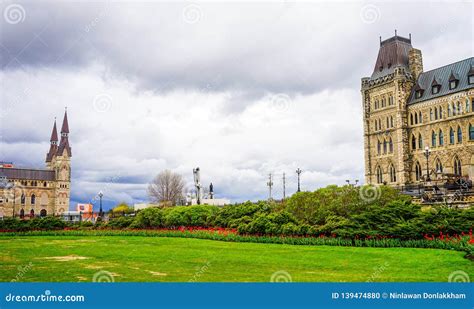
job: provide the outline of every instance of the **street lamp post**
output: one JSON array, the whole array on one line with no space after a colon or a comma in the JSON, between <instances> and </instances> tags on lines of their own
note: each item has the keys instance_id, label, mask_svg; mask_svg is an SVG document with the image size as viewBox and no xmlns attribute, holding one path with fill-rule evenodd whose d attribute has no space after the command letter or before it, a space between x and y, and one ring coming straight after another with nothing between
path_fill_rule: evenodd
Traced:
<instances>
[{"instance_id":1,"label":"street lamp post","mask_svg":"<svg viewBox=\"0 0 474 309\"><path fill-rule=\"evenodd\" d=\"M424 154L426 158L426 168L427 176L426 180L429 181L431 181L429 173L429 160L430 152L431 152L429 147L427 145L425 148Z\"/></svg>"},{"instance_id":2,"label":"street lamp post","mask_svg":"<svg viewBox=\"0 0 474 309\"><path fill-rule=\"evenodd\" d=\"M102 220L103 215L102 204L103 193L101 192L100 191L98 195L99 197L100 203L99 212L99 216Z\"/></svg>"},{"instance_id":3,"label":"street lamp post","mask_svg":"<svg viewBox=\"0 0 474 309\"><path fill-rule=\"evenodd\" d=\"M300 185L300 175L302 172L303 171L299 168L297 168L296 173L297 173L298 181L298 185L297 192L301 192Z\"/></svg>"}]
</instances>

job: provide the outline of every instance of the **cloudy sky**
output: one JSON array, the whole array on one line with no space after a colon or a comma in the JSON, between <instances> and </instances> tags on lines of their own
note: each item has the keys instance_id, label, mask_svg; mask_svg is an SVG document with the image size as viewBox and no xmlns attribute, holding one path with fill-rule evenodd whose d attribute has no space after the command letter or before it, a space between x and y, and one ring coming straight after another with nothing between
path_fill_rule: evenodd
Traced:
<instances>
[{"instance_id":1,"label":"cloudy sky","mask_svg":"<svg viewBox=\"0 0 474 309\"><path fill-rule=\"evenodd\" d=\"M11 161L21 167L43 167L54 117L61 121L67 105L71 132L70 139L73 150L72 202L88 202L102 189L108 206L120 201L131 203L147 200L147 183L161 170L170 169L183 175L191 189L193 168L200 166L203 185L214 183L217 196L237 201L267 198L266 177L274 172L275 196L282 197L281 178L284 171L287 176L287 193L296 190L296 167L302 168L302 189L310 190L329 184L343 184L346 179L363 179L363 147L360 78L371 75L379 46L379 35L384 39L392 36L395 28L402 37L411 33L413 46L422 50L425 71L473 56L473 5L471 1L448 2L444 1L362 2L358 1L268 2L186 2L172 3L152 1L2 1L0 21L0 160Z\"/></svg>"}]
</instances>

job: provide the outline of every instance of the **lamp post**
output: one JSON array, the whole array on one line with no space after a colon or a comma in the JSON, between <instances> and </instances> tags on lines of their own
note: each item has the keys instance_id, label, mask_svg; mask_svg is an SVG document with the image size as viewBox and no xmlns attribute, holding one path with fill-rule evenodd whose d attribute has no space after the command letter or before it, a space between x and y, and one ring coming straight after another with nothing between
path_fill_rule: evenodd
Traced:
<instances>
[{"instance_id":1,"label":"lamp post","mask_svg":"<svg viewBox=\"0 0 474 309\"><path fill-rule=\"evenodd\" d=\"M101 190L98 195L99 197L100 202L99 213L99 217L102 219L103 216L102 203L103 194Z\"/></svg>"},{"instance_id":2,"label":"lamp post","mask_svg":"<svg viewBox=\"0 0 474 309\"><path fill-rule=\"evenodd\" d=\"M300 185L300 175L302 172L303 171L299 168L297 168L296 173L297 173L298 181L298 185L297 192L301 192Z\"/></svg>"},{"instance_id":3,"label":"lamp post","mask_svg":"<svg viewBox=\"0 0 474 309\"><path fill-rule=\"evenodd\" d=\"M431 152L429 147L427 145L425 148L424 154L426 158L426 168L427 176L426 181L431 181L429 173L429 160L430 152Z\"/></svg>"}]
</instances>

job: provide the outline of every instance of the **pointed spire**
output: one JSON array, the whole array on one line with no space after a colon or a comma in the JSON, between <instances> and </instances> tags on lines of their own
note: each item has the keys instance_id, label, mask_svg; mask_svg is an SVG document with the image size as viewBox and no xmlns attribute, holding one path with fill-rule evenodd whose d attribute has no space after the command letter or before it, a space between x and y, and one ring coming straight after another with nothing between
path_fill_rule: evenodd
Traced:
<instances>
[{"instance_id":1,"label":"pointed spire","mask_svg":"<svg viewBox=\"0 0 474 309\"><path fill-rule=\"evenodd\" d=\"M56 122L56 118L55 117L54 124L51 136L50 142L58 142L58 138Z\"/></svg>"},{"instance_id":2,"label":"pointed spire","mask_svg":"<svg viewBox=\"0 0 474 309\"><path fill-rule=\"evenodd\" d=\"M67 108L66 106L63 122L61 131L62 135L63 133L68 134L69 132L69 128L67 114Z\"/></svg>"}]
</instances>

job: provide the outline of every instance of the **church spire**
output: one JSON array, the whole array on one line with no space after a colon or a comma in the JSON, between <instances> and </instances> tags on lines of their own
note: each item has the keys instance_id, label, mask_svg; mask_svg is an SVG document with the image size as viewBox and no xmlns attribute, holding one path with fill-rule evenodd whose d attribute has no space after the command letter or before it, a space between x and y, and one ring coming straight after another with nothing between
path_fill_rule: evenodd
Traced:
<instances>
[{"instance_id":1,"label":"church spire","mask_svg":"<svg viewBox=\"0 0 474 309\"><path fill-rule=\"evenodd\" d=\"M67 115L67 109L66 109L63 120L61 131L61 138L60 143L58 149L58 155L63 155L65 150L70 158L72 155L71 148L69 144L68 138L69 132L69 127Z\"/></svg>"},{"instance_id":2,"label":"church spire","mask_svg":"<svg viewBox=\"0 0 474 309\"><path fill-rule=\"evenodd\" d=\"M51 162L53 157L55 156L58 148L58 137L56 123L56 119L55 119L52 132L51 134L50 143L50 149L46 157L46 162Z\"/></svg>"}]
</instances>

